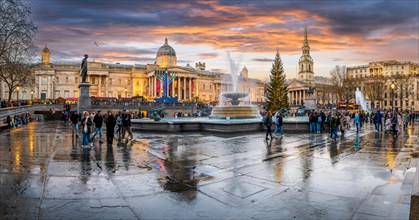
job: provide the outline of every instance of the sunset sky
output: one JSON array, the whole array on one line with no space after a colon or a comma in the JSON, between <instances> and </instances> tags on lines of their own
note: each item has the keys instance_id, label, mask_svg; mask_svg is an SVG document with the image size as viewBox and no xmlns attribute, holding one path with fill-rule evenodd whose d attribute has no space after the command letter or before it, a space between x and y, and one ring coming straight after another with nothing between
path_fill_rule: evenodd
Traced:
<instances>
[{"instance_id":1,"label":"sunset sky","mask_svg":"<svg viewBox=\"0 0 419 220\"><path fill-rule=\"evenodd\" d=\"M276 51L280 51L287 78L296 78L296 67L302 52L301 47L303 42L304 26L308 26L308 33L312 56L314 60L314 70L316 75L328 76L331 69L336 65L364 65L371 61L387 60L391 59L405 61L419 62L419 0L375 1L371 0L341 1L320 1L310 0L302 1L264 0L204 1L156 1L120 0L116 1L88 0L32 0L33 19L42 31L35 37L39 51L47 44L51 52L52 62L66 62L71 61L80 62L86 52L90 55L89 59L106 63L141 64L154 63L157 50L163 45L165 37L176 51L179 66L193 65L197 62L206 62L207 69L226 73L230 73L227 50L241 66L246 65L249 71L249 77L262 78L268 77Z\"/></svg>"}]
</instances>

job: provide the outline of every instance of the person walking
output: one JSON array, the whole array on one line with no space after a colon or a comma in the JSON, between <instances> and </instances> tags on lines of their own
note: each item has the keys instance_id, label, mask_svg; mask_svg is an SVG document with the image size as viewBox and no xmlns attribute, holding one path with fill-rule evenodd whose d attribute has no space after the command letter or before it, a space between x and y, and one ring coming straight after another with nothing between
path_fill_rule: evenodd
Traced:
<instances>
[{"instance_id":1,"label":"person walking","mask_svg":"<svg viewBox=\"0 0 419 220\"><path fill-rule=\"evenodd\" d=\"M272 134L271 127L273 122L272 119L272 115L271 111L268 111L264 118L263 117L263 122L264 124L267 128L266 136L266 140L269 140L268 135L268 133L271 138L273 137Z\"/></svg>"},{"instance_id":2,"label":"person walking","mask_svg":"<svg viewBox=\"0 0 419 220\"><path fill-rule=\"evenodd\" d=\"M310 129L310 133L315 133L316 131L317 118L314 111L312 111L309 116Z\"/></svg>"},{"instance_id":3,"label":"person walking","mask_svg":"<svg viewBox=\"0 0 419 220\"><path fill-rule=\"evenodd\" d=\"M335 139L339 137L337 134L337 130L339 126L339 117L338 119L337 115L334 115L331 120L330 123L331 133L331 137L330 135L331 139L337 140Z\"/></svg>"},{"instance_id":4,"label":"person walking","mask_svg":"<svg viewBox=\"0 0 419 220\"><path fill-rule=\"evenodd\" d=\"M275 120L275 122L276 128L275 128L273 136L276 136L276 134L278 131L279 130L281 134L281 136L285 136L284 135L282 127L283 120L282 115L279 111L276 115Z\"/></svg>"},{"instance_id":5,"label":"person walking","mask_svg":"<svg viewBox=\"0 0 419 220\"><path fill-rule=\"evenodd\" d=\"M356 113L355 116L354 121L356 129L356 133L360 132L359 131L360 118L358 113Z\"/></svg>"},{"instance_id":6,"label":"person walking","mask_svg":"<svg viewBox=\"0 0 419 220\"><path fill-rule=\"evenodd\" d=\"M103 117L101 112L100 109L94 117L93 121L95 125L95 132L93 136L92 137L92 142L93 142L96 135L99 134L99 143L103 143L102 140L102 131L103 121Z\"/></svg>"},{"instance_id":7,"label":"person walking","mask_svg":"<svg viewBox=\"0 0 419 220\"><path fill-rule=\"evenodd\" d=\"M72 137L76 136L76 138L80 137L78 135L79 129L78 131L79 115L76 110L75 112L74 112L70 115L70 119L72 126Z\"/></svg>"},{"instance_id":8,"label":"person walking","mask_svg":"<svg viewBox=\"0 0 419 220\"><path fill-rule=\"evenodd\" d=\"M381 131L379 130L383 131L383 127L382 120L383 116L380 111L379 109L376 113L376 124L375 128L376 126L376 131Z\"/></svg>"},{"instance_id":9,"label":"person walking","mask_svg":"<svg viewBox=\"0 0 419 220\"><path fill-rule=\"evenodd\" d=\"M318 114L316 115L317 117L317 133L321 133L322 119L323 119L321 115L322 114Z\"/></svg>"},{"instance_id":10,"label":"person walking","mask_svg":"<svg viewBox=\"0 0 419 220\"><path fill-rule=\"evenodd\" d=\"M107 144L111 144L113 143L114 133L114 128L116 124L116 120L114 116L111 111L108 111L108 116L106 120L106 129Z\"/></svg>"},{"instance_id":11,"label":"person walking","mask_svg":"<svg viewBox=\"0 0 419 220\"><path fill-rule=\"evenodd\" d=\"M126 132L128 131L129 136L131 141L133 140L133 136L131 128L131 115L128 109L127 111L126 109L125 113L122 118L123 130L122 138L124 139L125 137Z\"/></svg>"},{"instance_id":12,"label":"person walking","mask_svg":"<svg viewBox=\"0 0 419 220\"><path fill-rule=\"evenodd\" d=\"M92 121L90 117L89 116L89 112L85 111L83 113L83 117L81 125L82 125L83 137L82 148L88 148L89 146L89 140L91 132ZM92 147L92 142L91 145Z\"/></svg>"},{"instance_id":13,"label":"person walking","mask_svg":"<svg viewBox=\"0 0 419 220\"><path fill-rule=\"evenodd\" d=\"M122 120L123 116L121 112L118 112L118 114L116 118L116 123L118 127L117 131L115 132L118 134L118 138L121 138L122 129L123 125Z\"/></svg>"}]
</instances>

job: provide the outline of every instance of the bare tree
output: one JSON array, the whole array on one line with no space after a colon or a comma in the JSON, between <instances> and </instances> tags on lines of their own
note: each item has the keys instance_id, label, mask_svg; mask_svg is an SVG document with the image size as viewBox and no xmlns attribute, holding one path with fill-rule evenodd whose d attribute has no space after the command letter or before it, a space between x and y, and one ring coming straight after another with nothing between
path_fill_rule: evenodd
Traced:
<instances>
[{"instance_id":1,"label":"bare tree","mask_svg":"<svg viewBox=\"0 0 419 220\"><path fill-rule=\"evenodd\" d=\"M330 71L331 78L330 81L334 89L334 90L338 95L340 100L344 100L345 101L347 106L348 106L350 100L354 98L354 96L356 88L360 86L360 79L356 78L352 78L348 77L345 66L338 66L338 64L335 68Z\"/></svg>"},{"instance_id":2,"label":"bare tree","mask_svg":"<svg viewBox=\"0 0 419 220\"><path fill-rule=\"evenodd\" d=\"M381 108L381 104L384 99L385 87L387 81L387 77L386 77L382 75L378 76L375 76L365 77L362 79L363 83L364 92L366 96L371 102L371 107L374 108ZM378 106L374 106L376 102L378 102Z\"/></svg>"},{"instance_id":3,"label":"bare tree","mask_svg":"<svg viewBox=\"0 0 419 220\"><path fill-rule=\"evenodd\" d=\"M331 75L330 81L335 90L335 91L339 97L340 100L343 100L345 91L344 82L347 77L346 68L345 66L341 66L337 65L335 68L330 71L330 77Z\"/></svg>"},{"instance_id":4,"label":"bare tree","mask_svg":"<svg viewBox=\"0 0 419 220\"><path fill-rule=\"evenodd\" d=\"M33 39L38 30L34 23L31 20L30 16L31 12L28 1L22 0L2 0L0 3L0 80L5 82L9 90L9 101L14 90L19 86L23 87L33 82L33 78L29 66L30 60L36 47L33 43Z\"/></svg>"},{"instance_id":5,"label":"bare tree","mask_svg":"<svg viewBox=\"0 0 419 220\"><path fill-rule=\"evenodd\" d=\"M20 60L19 55L16 55L5 60L5 64L0 65L0 80L4 81L8 88L9 92L8 101L10 102L13 90L14 92L19 85L23 87L27 85L34 85L34 75L31 71L30 65L27 64L24 60Z\"/></svg>"},{"instance_id":6,"label":"bare tree","mask_svg":"<svg viewBox=\"0 0 419 220\"><path fill-rule=\"evenodd\" d=\"M410 76L408 75L397 74L393 79L394 79L393 83L395 84L395 94L397 94L395 97L399 99L400 104L400 108L402 111L403 107L404 101L409 99L410 96L413 95L413 90L414 86Z\"/></svg>"}]
</instances>

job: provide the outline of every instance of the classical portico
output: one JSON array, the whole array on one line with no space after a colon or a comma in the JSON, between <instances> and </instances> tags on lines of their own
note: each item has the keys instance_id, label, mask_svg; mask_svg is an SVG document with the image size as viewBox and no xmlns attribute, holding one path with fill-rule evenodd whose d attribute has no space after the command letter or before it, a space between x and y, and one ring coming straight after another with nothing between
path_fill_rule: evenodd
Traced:
<instances>
[{"instance_id":1,"label":"classical portico","mask_svg":"<svg viewBox=\"0 0 419 220\"><path fill-rule=\"evenodd\" d=\"M197 74L190 70L186 70L180 67L173 67L175 68L159 69L151 72L147 74L147 84L151 86L147 90L147 95L151 97L161 97L163 93L163 87L161 83L156 75L157 72L162 71L167 71L171 74L175 74L176 76L175 80L169 85L168 94L169 97L176 97L180 100L191 100L198 95L198 81Z\"/></svg>"}]
</instances>

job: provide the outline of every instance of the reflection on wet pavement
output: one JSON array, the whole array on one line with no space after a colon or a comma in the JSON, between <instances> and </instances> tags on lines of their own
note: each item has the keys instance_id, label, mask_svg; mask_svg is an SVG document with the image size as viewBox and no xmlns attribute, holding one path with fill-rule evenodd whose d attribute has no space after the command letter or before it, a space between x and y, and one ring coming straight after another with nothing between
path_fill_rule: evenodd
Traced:
<instances>
[{"instance_id":1,"label":"reflection on wet pavement","mask_svg":"<svg viewBox=\"0 0 419 220\"><path fill-rule=\"evenodd\" d=\"M71 128L57 122L40 122L0 133L0 180L1 186L0 215L6 218L63 219L93 218L104 219L191 218L195 219L254 218L260 219L269 218L283 219L294 218L408 218L409 196L411 185L404 177L410 174L410 149L418 143L418 129L410 129L397 137L375 132L368 126L357 135L351 130L335 141L328 138L328 134L291 134L266 141L262 133L239 134L235 136L206 133L157 134L147 133L135 133L136 142L122 140L112 145L95 143L91 149L81 149L81 139L71 138Z\"/></svg>"}]
</instances>

